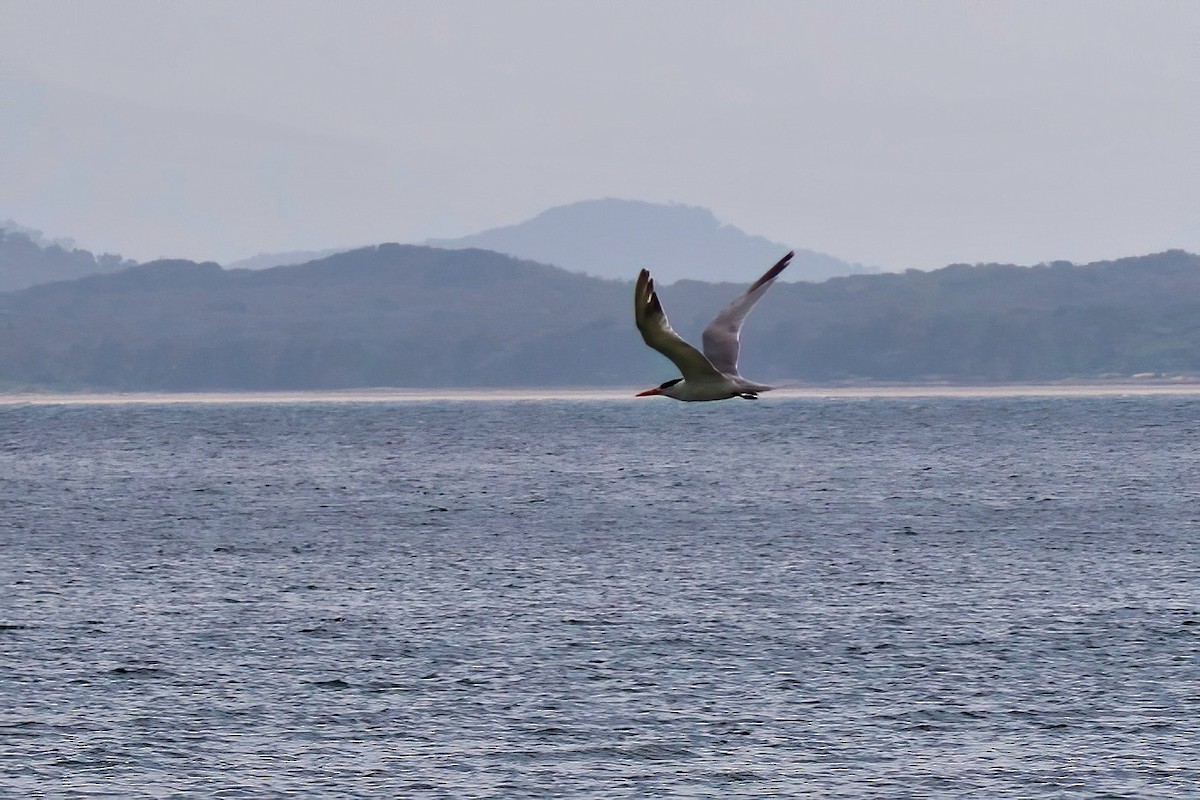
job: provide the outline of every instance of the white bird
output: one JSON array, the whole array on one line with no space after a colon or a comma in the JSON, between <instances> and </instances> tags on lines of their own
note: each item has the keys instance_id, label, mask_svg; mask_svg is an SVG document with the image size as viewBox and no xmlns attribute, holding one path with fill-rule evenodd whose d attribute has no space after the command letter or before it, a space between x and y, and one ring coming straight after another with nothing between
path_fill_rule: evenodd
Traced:
<instances>
[{"instance_id":1,"label":"white bird","mask_svg":"<svg viewBox=\"0 0 1200 800\"><path fill-rule=\"evenodd\" d=\"M715 317L702 333L703 353L680 337L671 327L655 290L649 271L644 269L639 274L635 288L635 322L646 344L664 355L678 367L683 376L637 394L638 397L660 395L683 401L707 401L734 398L757 399L757 394L774 388L744 379L738 372L739 336L742 323L753 307L791 260L795 252L790 252Z\"/></svg>"}]
</instances>

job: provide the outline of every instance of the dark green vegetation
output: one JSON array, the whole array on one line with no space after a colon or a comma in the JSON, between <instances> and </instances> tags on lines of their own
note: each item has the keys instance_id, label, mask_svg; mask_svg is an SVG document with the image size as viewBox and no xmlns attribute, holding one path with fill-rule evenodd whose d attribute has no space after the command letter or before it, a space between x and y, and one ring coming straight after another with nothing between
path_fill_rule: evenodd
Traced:
<instances>
[{"instance_id":1,"label":"dark green vegetation","mask_svg":"<svg viewBox=\"0 0 1200 800\"><path fill-rule=\"evenodd\" d=\"M166 390L340 388L372 386L427 387L652 385L676 375L673 365L641 344L632 322L632 282L596 279L486 251L381 244L293 267L227 271L212 263L161 261L103 275L0 294L0 387L151 389ZM743 373L763 381L896 380L1023 381L1155 372L1200 375L1200 255L1172 252L1081 266L1059 263L1038 267L956 265L932 272L851 276L820 283L777 284L755 310L744 331ZM694 342L709 318L744 286L685 281L662 288L663 300L676 330Z\"/></svg>"}]
</instances>

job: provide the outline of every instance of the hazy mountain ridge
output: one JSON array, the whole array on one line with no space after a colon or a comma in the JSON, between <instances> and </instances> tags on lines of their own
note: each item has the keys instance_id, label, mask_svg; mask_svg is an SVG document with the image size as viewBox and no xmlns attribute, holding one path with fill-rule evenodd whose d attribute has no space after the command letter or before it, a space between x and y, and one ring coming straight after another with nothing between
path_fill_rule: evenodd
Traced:
<instances>
[{"instance_id":1,"label":"hazy mountain ridge","mask_svg":"<svg viewBox=\"0 0 1200 800\"><path fill-rule=\"evenodd\" d=\"M184 261L154 262L119 272L0 294L0 386L148 390L349 388L369 386L430 387L651 385L676 374L673 365L643 345L632 323L631 281L602 280L481 250L451 250L391 244L355 250L303 265L252 271ZM1081 266L956 265L935 271L837 278L823 283L776 284L750 317L744 336L743 372L763 381L896 380L1020 381L1146 373L1200 374L1200 255L1171 252ZM702 326L744 286L685 281L664 289L662 297L675 329L694 342Z\"/></svg>"},{"instance_id":2,"label":"hazy mountain ridge","mask_svg":"<svg viewBox=\"0 0 1200 800\"><path fill-rule=\"evenodd\" d=\"M419 244L447 249L484 249L595 276L618 279L645 266L654 271L661 285L687 279L693 280L750 282L789 249L797 252L793 267L784 280L820 281L840 275L878 273L879 269L850 263L826 254L774 242L764 237L746 234L737 227L721 222L710 210L700 207L629 200L605 199L582 201L545 210L529 220L456 238L428 239ZM257 269L298 264L343 252L353 248L337 248L328 250L269 253L226 263L227 268Z\"/></svg>"},{"instance_id":3,"label":"hazy mountain ridge","mask_svg":"<svg viewBox=\"0 0 1200 800\"><path fill-rule=\"evenodd\" d=\"M652 270L661 286L681 279L750 282L786 252L796 250L796 256L785 280L821 281L839 275L877 273L879 269L852 264L823 253L774 242L760 236L754 236L721 221L708 209L678 204L670 205L628 200L606 199L584 201L552 208L527 221L455 239L430 239L423 244L446 248L476 247L550 264L600 277L619 278L645 267Z\"/></svg>"},{"instance_id":4,"label":"hazy mountain ridge","mask_svg":"<svg viewBox=\"0 0 1200 800\"><path fill-rule=\"evenodd\" d=\"M799 249L746 233L717 219L710 210L699 207L609 199L584 201L548 209L528 221L456 239L428 240L425 245L453 249L480 248L596 276L619 279L645 266L653 270L661 286L683 279L717 281L750 282L788 250L795 249L797 254L784 280L820 281L838 275L874 273L880 271L810 250ZM87 251L76 251L71 240L46 241L35 231L5 221L10 233L25 234L40 246L43 252L23 251L0 242L0 291L14 290L49 281L74 278L129 266L135 262L107 255L89 265ZM301 264L357 249L345 247L265 253L224 263L227 269L260 269ZM54 247L78 255L68 266L54 266L69 261L58 254L50 267L46 251Z\"/></svg>"},{"instance_id":5,"label":"hazy mountain ridge","mask_svg":"<svg viewBox=\"0 0 1200 800\"><path fill-rule=\"evenodd\" d=\"M75 249L70 239L46 240L39 231L20 226L10 221L0 222L0 292L18 290L42 283L76 279L90 274L112 272L131 266L135 263L113 254L95 255L86 249Z\"/></svg>"},{"instance_id":6,"label":"hazy mountain ridge","mask_svg":"<svg viewBox=\"0 0 1200 800\"><path fill-rule=\"evenodd\" d=\"M278 266L292 266L326 258L333 255L355 249L356 248L330 248L321 250L309 251L302 250L273 253L260 253L250 257L226 262L223 266L227 269L250 269L255 270L272 268Z\"/></svg>"}]
</instances>

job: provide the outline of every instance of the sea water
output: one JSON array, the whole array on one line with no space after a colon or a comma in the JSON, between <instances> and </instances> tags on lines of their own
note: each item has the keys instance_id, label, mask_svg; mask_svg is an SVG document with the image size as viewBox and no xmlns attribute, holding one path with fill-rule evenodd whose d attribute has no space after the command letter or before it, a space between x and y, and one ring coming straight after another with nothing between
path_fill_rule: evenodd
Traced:
<instances>
[{"instance_id":1,"label":"sea water","mask_svg":"<svg viewBox=\"0 0 1200 800\"><path fill-rule=\"evenodd\" d=\"M7 797L1114 797L1197 797L1200 776L1200 397L767 399L686 405L663 400L8 405L0 408L0 793Z\"/></svg>"}]
</instances>

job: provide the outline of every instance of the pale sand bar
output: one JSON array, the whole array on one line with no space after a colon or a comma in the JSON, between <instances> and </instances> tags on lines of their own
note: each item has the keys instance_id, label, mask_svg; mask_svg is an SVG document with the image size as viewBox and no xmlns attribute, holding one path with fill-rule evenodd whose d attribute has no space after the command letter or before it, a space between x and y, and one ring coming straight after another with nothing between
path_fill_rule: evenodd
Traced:
<instances>
[{"instance_id":1,"label":"pale sand bar","mask_svg":"<svg viewBox=\"0 0 1200 800\"><path fill-rule=\"evenodd\" d=\"M350 403L569 401L631 401L641 386L622 389L411 389L384 388L326 391L243 392L79 392L75 393L25 392L0 393L0 405L231 404ZM988 384L984 385L920 384L795 385L778 389L764 396L763 400L796 398L817 399L907 398L1078 397L1147 396L1163 395L1200 396L1200 378L1133 381L1104 381L1033 384ZM662 402L642 398L638 402Z\"/></svg>"}]
</instances>

